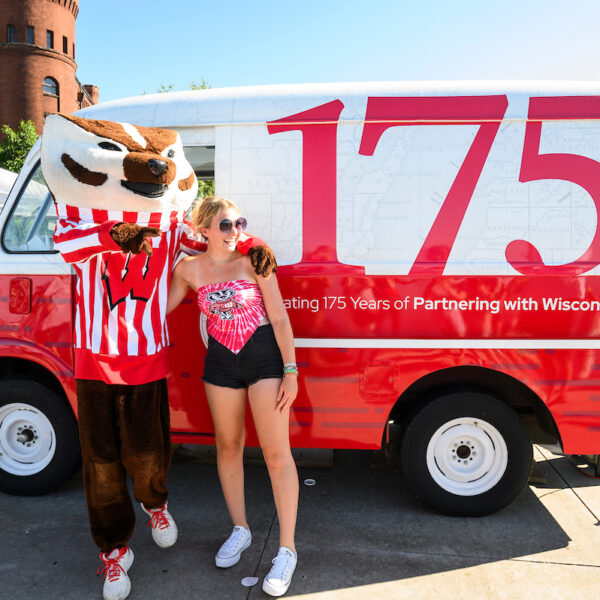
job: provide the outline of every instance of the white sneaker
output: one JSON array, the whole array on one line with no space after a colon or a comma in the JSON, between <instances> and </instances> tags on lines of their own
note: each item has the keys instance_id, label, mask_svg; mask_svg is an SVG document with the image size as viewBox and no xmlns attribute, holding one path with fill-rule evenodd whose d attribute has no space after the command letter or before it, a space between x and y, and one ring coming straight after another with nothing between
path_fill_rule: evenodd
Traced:
<instances>
[{"instance_id":1,"label":"white sneaker","mask_svg":"<svg viewBox=\"0 0 600 600\"><path fill-rule=\"evenodd\" d=\"M272 561L273 566L263 581L263 591L272 596L280 596L286 593L291 583L292 576L296 567L297 561L297 555L286 547L281 546L277 555Z\"/></svg>"},{"instance_id":2,"label":"white sneaker","mask_svg":"<svg viewBox=\"0 0 600 600\"><path fill-rule=\"evenodd\" d=\"M152 528L152 536L155 543L162 548L167 548L173 546L177 540L178 534L178 529L172 517L167 509L167 501L162 507L155 509L147 509L142 502L141 506L145 513L150 516L150 520L148 526Z\"/></svg>"},{"instance_id":3,"label":"white sneaker","mask_svg":"<svg viewBox=\"0 0 600 600\"><path fill-rule=\"evenodd\" d=\"M103 561L104 566L98 569L98 574L104 573L104 578L103 594L104 600L124 600L129 595L131 588L131 581L127 574L133 562L134 558L133 553L129 547L125 546L107 553L100 553L99 557Z\"/></svg>"},{"instance_id":4,"label":"white sneaker","mask_svg":"<svg viewBox=\"0 0 600 600\"><path fill-rule=\"evenodd\" d=\"M240 559L242 552L250 546L252 539L250 530L242 526L235 526L229 538L223 543L215 557L215 562L217 567L226 568L235 565Z\"/></svg>"}]
</instances>

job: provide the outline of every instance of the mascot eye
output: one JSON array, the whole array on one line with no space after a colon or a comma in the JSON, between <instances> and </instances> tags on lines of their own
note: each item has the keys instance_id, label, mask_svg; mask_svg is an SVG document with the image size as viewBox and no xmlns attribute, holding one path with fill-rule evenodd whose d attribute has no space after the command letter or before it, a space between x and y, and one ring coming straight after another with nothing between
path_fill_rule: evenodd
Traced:
<instances>
[{"instance_id":1,"label":"mascot eye","mask_svg":"<svg viewBox=\"0 0 600 600\"><path fill-rule=\"evenodd\" d=\"M119 147L115 144L108 142L102 142L98 144L98 146L106 150L115 151L121 152L121 148Z\"/></svg>"},{"instance_id":2,"label":"mascot eye","mask_svg":"<svg viewBox=\"0 0 600 600\"><path fill-rule=\"evenodd\" d=\"M173 158L175 155L175 151L172 149L168 151L167 156L169 158Z\"/></svg>"}]
</instances>

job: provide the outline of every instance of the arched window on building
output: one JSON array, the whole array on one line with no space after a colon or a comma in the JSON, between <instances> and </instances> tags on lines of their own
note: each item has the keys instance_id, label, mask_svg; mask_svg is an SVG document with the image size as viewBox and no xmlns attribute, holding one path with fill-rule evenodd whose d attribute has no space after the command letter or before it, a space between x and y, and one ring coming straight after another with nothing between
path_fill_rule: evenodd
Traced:
<instances>
[{"instance_id":1,"label":"arched window on building","mask_svg":"<svg viewBox=\"0 0 600 600\"><path fill-rule=\"evenodd\" d=\"M58 83L54 78L50 77L45 77L43 84L43 90L44 94L47 94L55 96L59 96L59 92Z\"/></svg>"},{"instance_id":2,"label":"arched window on building","mask_svg":"<svg viewBox=\"0 0 600 600\"><path fill-rule=\"evenodd\" d=\"M46 77L43 82L44 110L48 113L60 112L60 107L59 86L57 80L52 77Z\"/></svg>"}]
</instances>

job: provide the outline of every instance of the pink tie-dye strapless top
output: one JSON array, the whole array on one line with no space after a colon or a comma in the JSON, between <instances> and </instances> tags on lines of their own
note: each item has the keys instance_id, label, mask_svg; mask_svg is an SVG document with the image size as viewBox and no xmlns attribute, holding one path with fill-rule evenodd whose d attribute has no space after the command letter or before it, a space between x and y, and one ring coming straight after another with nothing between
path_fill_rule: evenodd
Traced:
<instances>
[{"instance_id":1,"label":"pink tie-dye strapless top","mask_svg":"<svg viewBox=\"0 0 600 600\"><path fill-rule=\"evenodd\" d=\"M261 292L256 283L244 280L234 280L230 281L202 286L198 290L198 304L200 309L207 317L207 329L209 334L237 355L257 328L266 314L265 308Z\"/></svg>"}]
</instances>

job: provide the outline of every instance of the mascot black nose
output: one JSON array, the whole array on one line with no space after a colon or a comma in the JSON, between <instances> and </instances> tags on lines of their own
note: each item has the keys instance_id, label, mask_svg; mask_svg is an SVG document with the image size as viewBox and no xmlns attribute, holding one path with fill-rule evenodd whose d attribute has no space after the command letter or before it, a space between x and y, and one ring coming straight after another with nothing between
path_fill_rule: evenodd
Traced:
<instances>
[{"instance_id":1,"label":"mascot black nose","mask_svg":"<svg viewBox=\"0 0 600 600\"><path fill-rule=\"evenodd\" d=\"M159 176L165 173L168 164L164 161L156 159L150 159L147 164L150 171L154 176Z\"/></svg>"}]
</instances>

